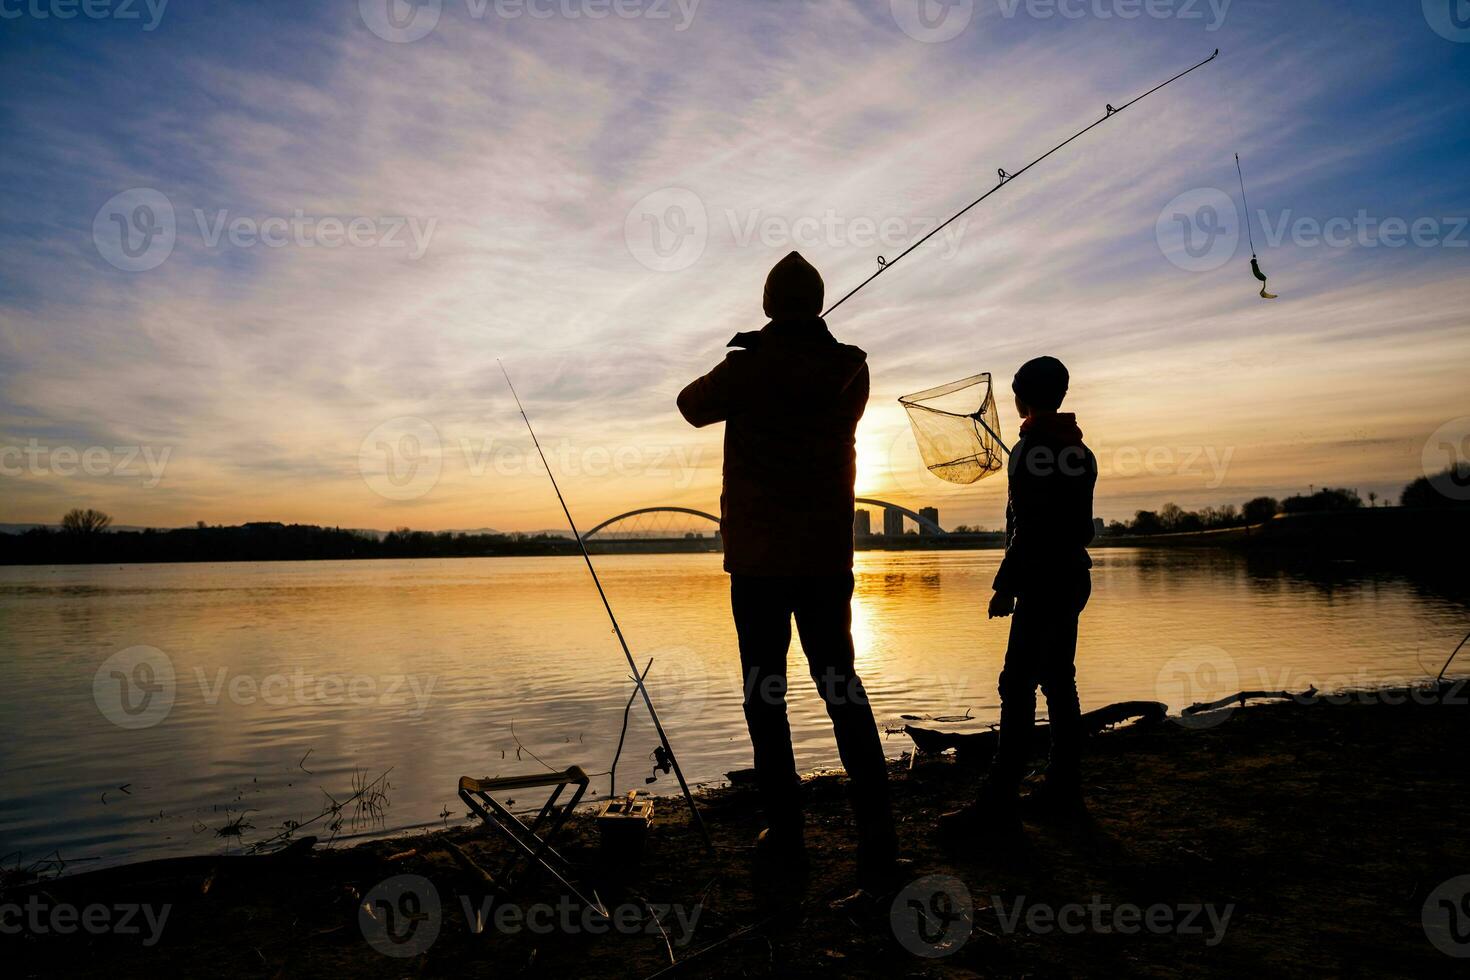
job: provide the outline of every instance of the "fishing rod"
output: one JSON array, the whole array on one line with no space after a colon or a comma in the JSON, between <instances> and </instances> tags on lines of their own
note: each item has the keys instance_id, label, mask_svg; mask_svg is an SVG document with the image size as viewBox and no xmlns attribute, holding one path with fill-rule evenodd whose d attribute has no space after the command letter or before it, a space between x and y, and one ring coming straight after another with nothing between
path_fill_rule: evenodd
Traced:
<instances>
[{"instance_id":1,"label":"fishing rod","mask_svg":"<svg viewBox=\"0 0 1470 980\"><path fill-rule=\"evenodd\" d=\"M996 185L904 249L897 257L890 261L881 256L877 260L879 268L821 314L824 318L869 284L935 235L1007 185L1073 142L1123 111L1216 59L1221 52L1217 48L1212 55L1197 64L1165 81L1119 107L1107 103L1105 115L1049 150L1013 174L1002 168L998 170L999 180Z\"/></svg>"},{"instance_id":2,"label":"fishing rod","mask_svg":"<svg viewBox=\"0 0 1470 980\"><path fill-rule=\"evenodd\" d=\"M945 228L1006 186L1070 144L1125 110L1218 58L1221 51L1217 48L1209 57L1170 78L1120 106L1106 104L1104 116L1075 133L1012 174L1001 168L997 171L999 178L997 184L912 243L891 261L882 256L877 259L879 268L829 307L821 316L825 318L876 279ZM1008 456L1011 450L985 419L986 407L982 408L968 417L985 431Z\"/></svg>"},{"instance_id":3,"label":"fishing rod","mask_svg":"<svg viewBox=\"0 0 1470 980\"><path fill-rule=\"evenodd\" d=\"M497 363L500 367L552 485L574 537L577 542L631 671L632 677L645 704L659 739L664 756L672 768L691 813L694 822L698 827L708 849L714 851L714 844L692 795L647 689L611 606L581 534L577 527L551 468L542 450L531 423L502 361L497 357Z\"/></svg>"}]
</instances>

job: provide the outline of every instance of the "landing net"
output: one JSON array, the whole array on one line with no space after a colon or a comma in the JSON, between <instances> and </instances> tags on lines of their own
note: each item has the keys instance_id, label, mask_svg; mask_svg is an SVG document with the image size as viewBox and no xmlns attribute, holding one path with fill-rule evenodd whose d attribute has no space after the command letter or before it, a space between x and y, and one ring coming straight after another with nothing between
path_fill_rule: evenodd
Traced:
<instances>
[{"instance_id":1,"label":"landing net","mask_svg":"<svg viewBox=\"0 0 1470 980\"><path fill-rule=\"evenodd\" d=\"M921 456L928 470L940 479L957 484L972 484L1003 469L1004 446L998 436L1000 425L990 374L986 373L899 398L907 413Z\"/></svg>"}]
</instances>

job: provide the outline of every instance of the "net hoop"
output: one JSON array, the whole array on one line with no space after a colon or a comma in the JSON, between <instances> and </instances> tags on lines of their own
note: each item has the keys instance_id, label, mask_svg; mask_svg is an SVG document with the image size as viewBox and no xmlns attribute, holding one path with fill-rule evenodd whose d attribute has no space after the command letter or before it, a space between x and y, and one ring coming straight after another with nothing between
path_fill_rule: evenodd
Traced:
<instances>
[{"instance_id":1,"label":"net hoop","mask_svg":"<svg viewBox=\"0 0 1470 980\"><path fill-rule=\"evenodd\" d=\"M898 398L908 415L920 454L929 472L951 484L970 485L1004 469L1003 454L1006 450L998 435L1000 425L990 373L983 373Z\"/></svg>"}]
</instances>

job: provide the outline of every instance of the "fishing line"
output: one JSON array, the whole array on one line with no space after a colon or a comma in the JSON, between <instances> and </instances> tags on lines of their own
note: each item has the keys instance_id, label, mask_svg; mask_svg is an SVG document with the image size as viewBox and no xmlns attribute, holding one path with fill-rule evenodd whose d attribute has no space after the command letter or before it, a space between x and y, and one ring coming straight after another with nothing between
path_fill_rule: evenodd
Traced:
<instances>
[{"instance_id":1,"label":"fishing line","mask_svg":"<svg viewBox=\"0 0 1470 980\"><path fill-rule=\"evenodd\" d=\"M1262 299L1275 299L1279 297L1267 291L1268 278L1260 269L1259 261L1254 243L1251 216L1238 150L1234 155L1241 192L1244 220L1252 253L1252 274L1261 284L1260 295ZM1224 105L1233 143L1237 147L1242 145L1233 110L1234 94L1230 89L1228 83L1229 72L1225 72L1220 75L1221 101Z\"/></svg>"},{"instance_id":2,"label":"fishing line","mask_svg":"<svg viewBox=\"0 0 1470 980\"><path fill-rule=\"evenodd\" d=\"M1161 83L1121 106L1106 105L1105 115L1052 148L1014 173L1008 173L1003 167L997 171L999 179L996 185L910 245L891 261L879 255L878 262L879 268L857 286L829 307L822 315L826 317L879 276L886 272L936 234L1010 183L1093 129L1146 98L1218 58L1220 52L1217 48L1210 57Z\"/></svg>"},{"instance_id":3,"label":"fishing line","mask_svg":"<svg viewBox=\"0 0 1470 980\"><path fill-rule=\"evenodd\" d=\"M1248 203L1239 154L1236 152L1235 159L1242 195L1242 202L1245 209L1245 224L1252 253L1251 266L1254 277L1262 284L1260 294L1262 299L1277 299L1278 295L1268 292L1267 287L1268 277L1261 271L1253 240L1250 208Z\"/></svg>"},{"instance_id":4,"label":"fishing line","mask_svg":"<svg viewBox=\"0 0 1470 980\"><path fill-rule=\"evenodd\" d=\"M1250 219L1250 213L1239 153L1234 154L1242 196L1246 219L1245 223L1253 260L1257 257L1253 239L1252 225Z\"/></svg>"},{"instance_id":5,"label":"fishing line","mask_svg":"<svg viewBox=\"0 0 1470 980\"><path fill-rule=\"evenodd\" d=\"M689 808L694 822L698 827L708 849L714 850L713 842L678 763L653 703L622 632L581 534L577 527L551 468L540 446L532 425L501 359L497 358L497 363L500 367L560 503L567 521L593 580L633 676L638 691L642 696L670 767L673 771Z\"/></svg>"}]
</instances>

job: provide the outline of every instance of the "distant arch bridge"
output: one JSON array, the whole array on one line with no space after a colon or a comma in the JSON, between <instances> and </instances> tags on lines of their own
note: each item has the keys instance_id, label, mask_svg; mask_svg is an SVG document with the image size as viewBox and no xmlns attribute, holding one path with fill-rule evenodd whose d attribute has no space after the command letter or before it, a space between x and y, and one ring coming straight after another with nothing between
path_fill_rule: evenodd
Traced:
<instances>
[{"instance_id":1,"label":"distant arch bridge","mask_svg":"<svg viewBox=\"0 0 1470 980\"><path fill-rule=\"evenodd\" d=\"M608 518L582 534L582 541L588 541L597 538L604 541L615 540L627 541L698 537L713 533L705 524L714 524L713 531L719 531L720 517L701 510L672 506L655 506L636 509ZM945 536L949 533L935 522L910 509L888 502L871 498L857 498L855 504L895 511L915 522L926 535ZM608 530L615 525L620 525L616 530Z\"/></svg>"}]
</instances>

